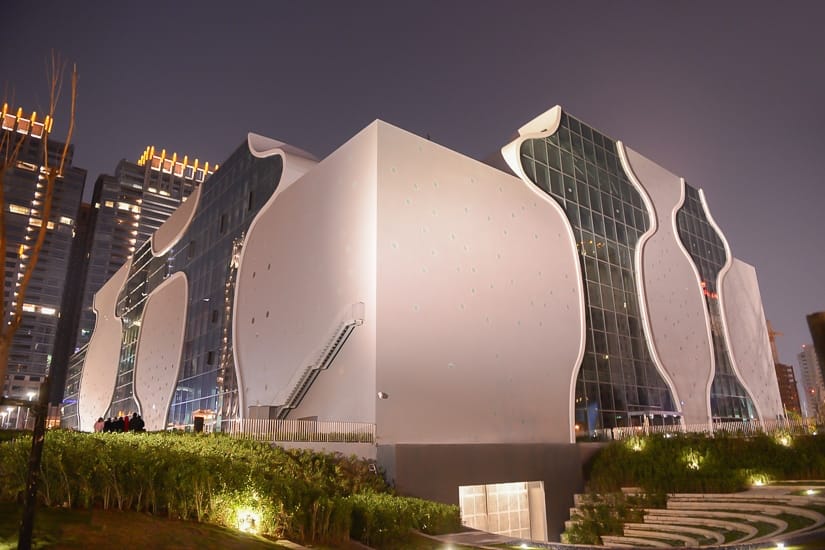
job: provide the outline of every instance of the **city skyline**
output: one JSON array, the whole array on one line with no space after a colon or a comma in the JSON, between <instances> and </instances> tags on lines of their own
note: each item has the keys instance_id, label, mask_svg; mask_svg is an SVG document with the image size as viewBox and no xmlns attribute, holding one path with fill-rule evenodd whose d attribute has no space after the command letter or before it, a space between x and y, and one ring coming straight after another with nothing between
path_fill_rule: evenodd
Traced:
<instances>
[{"instance_id":1,"label":"city skyline","mask_svg":"<svg viewBox=\"0 0 825 550\"><path fill-rule=\"evenodd\" d=\"M122 157L134 162L147 145L198 153L221 163L249 130L284 139L323 157L377 117L481 160L508 142L514 125L560 102L574 115L597 122L604 134L620 137L707 194L714 216L739 256L756 267L767 316L784 336L777 339L782 362L792 362L801 345L811 342L804 316L825 308L825 263L815 229L823 198L820 123L825 121L823 76L814 72L823 43L816 27L825 9L815 3L797 3L781 11L762 3L627 4L587 3L429 3L391 6L367 2L345 5L244 4L231 10L218 3L142 4L138 7L85 3L82 12L71 4L15 2L4 10L14 24L0 38L0 75L15 103L28 111L41 109L47 92L43 67L52 47L77 64L80 75L75 164L89 170L86 200L97 175L111 172ZM55 135L60 139L66 121L58 115ZM50 28L32 41L32 25Z\"/></svg>"}]
</instances>

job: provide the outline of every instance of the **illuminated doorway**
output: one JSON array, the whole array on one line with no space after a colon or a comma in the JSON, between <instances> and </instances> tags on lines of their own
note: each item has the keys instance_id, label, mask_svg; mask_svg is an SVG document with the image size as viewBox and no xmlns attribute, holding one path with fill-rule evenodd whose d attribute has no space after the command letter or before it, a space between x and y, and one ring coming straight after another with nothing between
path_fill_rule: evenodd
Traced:
<instances>
[{"instance_id":1,"label":"illuminated doorway","mask_svg":"<svg viewBox=\"0 0 825 550\"><path fill-rule=\"evenodd\" d=\"M462 524L471 528L516 538L543 541L547 541L545 499L543 482L536 481L464 486L459 486L459 500Z\"/></svg>"}]
</instances>

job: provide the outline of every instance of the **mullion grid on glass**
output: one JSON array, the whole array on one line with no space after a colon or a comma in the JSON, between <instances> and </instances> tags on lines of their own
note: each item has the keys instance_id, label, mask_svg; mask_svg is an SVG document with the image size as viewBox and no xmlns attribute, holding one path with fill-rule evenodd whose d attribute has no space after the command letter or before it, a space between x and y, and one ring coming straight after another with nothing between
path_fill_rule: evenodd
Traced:
<instances>
[{"instance_id":1,"label":"mullion grid on glass","mask_svg":"<svg viewBox=\"0 0 825 550\"><path fill-rule=\"evenodd\" d=\"M685 185L685 200L677 215L677 226L680 238L693 259L701 277L704 296L711 323L711 335L716 368L714 378L711 385L711 410L714 420L732 420L753 418L755 411L752 401L735 375L729 359L729 353L723 332L721 312L718 299L717 278L727 259L722 241L707 219L699 197L698 191L690 185Z\"/></svg>"},{"instance_id":2,"label":"mullion grid on glass","mask_svg":"<svg viewBox=\"0 0 825 550\"><path fill-rule=\"evenodd\" d=\"M620 168L614 142L564 113L558 131L548 138L525 141L520 152L527 176L546 173L547 185L538 185L564 207L577 238L584 280L587 311L586 349L576 385L576 421L587 425L587 430L630 424L629 412L648 410L673 411L670 393L652 363L641 328L632 261L639 237L647 228L647 219L641 208L643 202ZM587 410L591 402L601 411L594 425L589 425ZM633 346L634 340L645 344Z\"/></svg>"}]
</instances>

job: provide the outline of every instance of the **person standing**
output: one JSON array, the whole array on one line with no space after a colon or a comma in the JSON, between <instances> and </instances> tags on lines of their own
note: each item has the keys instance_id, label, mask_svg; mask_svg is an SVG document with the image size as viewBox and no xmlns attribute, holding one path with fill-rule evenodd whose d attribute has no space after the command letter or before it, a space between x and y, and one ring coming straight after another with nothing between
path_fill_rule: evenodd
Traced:
<instances>
[{"instance_id":1,"label":"person standing","mask_svg":"<svg viewBox=\"0 0 825 550\"><path fill-rule=\"evenodd\" d=\"M95 433L99 433L103 431L105 422L103 418L99 417L97 421L95 422L94 427L94 431Z\"/></svg>"}]
</instances>

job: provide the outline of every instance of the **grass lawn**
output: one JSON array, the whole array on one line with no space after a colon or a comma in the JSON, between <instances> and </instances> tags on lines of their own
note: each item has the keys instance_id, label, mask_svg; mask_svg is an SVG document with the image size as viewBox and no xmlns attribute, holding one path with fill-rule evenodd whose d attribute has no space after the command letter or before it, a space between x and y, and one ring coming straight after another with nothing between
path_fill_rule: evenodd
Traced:
<instances>
[{"instance_id":1,"label":"grass lawn","mask_svg":"<svg viewBox=\"0 0 825 550\"><path fill-rule=\"evenodd\" d=\"M209 524L172 520L141 513L97 510L72 510L38 508L36 516L33 547L37 548L64 549L109 548L198 549L208 550L231 549L264 549L283 548L274 542L264 538ZM0 503L0 550L16 548L21 507L11 503Z\"/></svg>"}]
</instances>

